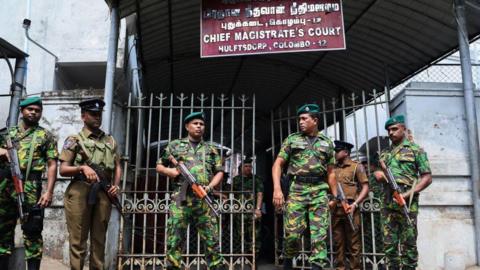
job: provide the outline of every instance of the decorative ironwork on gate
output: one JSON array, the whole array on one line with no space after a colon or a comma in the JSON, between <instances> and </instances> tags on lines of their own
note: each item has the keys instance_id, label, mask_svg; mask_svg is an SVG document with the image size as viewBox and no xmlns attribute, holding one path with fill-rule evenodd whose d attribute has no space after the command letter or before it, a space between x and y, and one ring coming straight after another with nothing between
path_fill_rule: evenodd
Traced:
<instances>
[{"instance_id":1,"label":"decorative ironwork on gate","mask_svg":"<svg viewBox=\"0 0 480 270\"><path fill-rule=\"evenodd\" d=\"M147 97L129 97L127 113L126 147L122 187L122 201L124 218L120 222L121 235L118 259L118 269L164 269L166 262L165 257L168 232L166 225L169 217L169 208L171 204L172 189L170 185L173 181L156 173L155 167L163 149L169 141L186 136L183 121L184 116L193 111L202 111L207 115L204 139L218 148L224 163L226 175L221 186L214 196L216 209L220 212L219 223L220 249L227 265L233 267L255 266L255 237L236 237L247 232L255 232L255 222L248 222L253 219L254 208L252 197L255 186L245 188L241 191L232 191L232 178L239 174L238 166L246 156L252 157L255 165L255 96L235 95L177 95L161 93L157 96L152 94ZM192 269L203 269L207 266L204 257L204 247L195 228L190 226L184 235L185 240L182 266Z\"/></svg>"},{"instance_id":2,"label":"decorative ironwork on gate","mask_svg":"<svg viewBox=\"0 0 480 270\"><path fill-rule=\"evenodd\" d=\"M369 177L370 190L369 195L360 206L361 216L361 233L362 251L361 256L363 269L377 269L385 264L383 249L383 233L381 227L381 219L380 215L381 203L380 199L382 188L370 177L373 172L376 163L372 160L377 152L388 144L388 140L382 126L388 115L388 107L387 98L373 90L372 96L367 96L365 91L348 95L344 93L335 98L329 100L325 99L311 102L319 105L321 109L319 129L326 135L336 140L348 141L355 145L352 151L352 158L361 161L365 164ZM290 107L285 107L271 112L271 146L270 150L272 161L276 158L282 142L288 135L299 130L297 118L294 110ZM282 249L284 235L283 224L283 215L280 211L275 216L274 226L275 236L275 264L280 265L283 259ZM301 239L301 249L294 261L295 268L310 268L308 261L310 251L308 231ZM330 267L334 267L334 257L335 253L331 227L329 228L328 241L328 258Z\"/></svg>"}]
</instances>

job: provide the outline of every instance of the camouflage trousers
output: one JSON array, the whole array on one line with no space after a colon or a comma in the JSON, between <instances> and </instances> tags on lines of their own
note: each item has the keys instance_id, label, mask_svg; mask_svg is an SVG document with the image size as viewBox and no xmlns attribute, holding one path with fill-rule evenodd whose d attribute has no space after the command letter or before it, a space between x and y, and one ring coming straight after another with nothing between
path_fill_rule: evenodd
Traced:
<instances>
[{"instance_id":1,"label":"camouflage trousers","mask_svg":"<svg viewBox=\"0 0 480 270\"><path fill-rule=\"evenodd\" d=\"M17 223L18 215L16 196L14 189L13 181L9 179L1 179L0 184L0 256L7 255L11 255L14 248L14 239L15 227ZM37 232L33 233L24 231L23 235L25 250L25 259L41 259L42 255L43 241L41 232ZM37 202L41 193L42 185L41 181L25 181L24 184L25 200L23 209L25 214L29 212L30 210Z\"/></svg>"},{"instance_id":2,"label":"camouflage trousers","mask_svg":"<svg viewBox=\"0 0 480 270\"><path fill-rule=\"evenodd\" d=\"M219 246L218 225L216 217L212 214L210 209L207 204L198 199L187 196L187 200L180 205L173 203L170 206L170 215L167 226L168 235L167 242L167 259L171 267L177 269L181 269L182 255L183 246L187 232L188 224L196 229L205 245L205 257L209 268L214 269L223 263L223 258L220 254Z\"/></svg>"},{"instance_id":3,"label":"camouflage trousers","mask_svg":"<svg viewBox=\"0 0 480 270\"><path fill-rule=\"evenodd\" d=\"M235 250L243 253L241 249L241 241L243 237L245 246L245 251L252 252L253 240L253 221L255 221L255 253L259 253L261 246L261 218L255 219L254 218L252 213L248 213L243 215L243 235L242 232L242 214L235 214L233 222L233 229L234 237L236 245Z\"/></svg>"},{"instance_id":4,"label":"camouflage trousers","mask_svg":"<svg viewBox=\"0 0 480 270\"><path fill-rule=\"evenodd\" d=\"M302 237L307 226L307 222L306 218L308 217L311 243L311 254L309 258L310 263L314 263L322 267L327 266L327 246L326 241L329 224L329 216L327 192L326 184L315 184L299 183L293 182L290 187L289 195L287 201L284 217L285 240L284 247L284 253L286 258L292 258L297 254L300 249L299 244Z\"/></svg>"},{"instance_id":5,"label":"camouflage trousers","mask_svg":"<svg viewBox=\"0 0 480 270\"><path fill-rule=\"evenodd\" d=\"M401 265L403 270L412 269L416 269L418 258L418 254L416 242L417 238L417 226L418 204L418 196L413 202L410 211L410 218L413 224L409 226L404 215L396 204L390 203L382 210L384 244L384 246L386 259L390 269L400 269Z\"/></svg>"}]
</instances>

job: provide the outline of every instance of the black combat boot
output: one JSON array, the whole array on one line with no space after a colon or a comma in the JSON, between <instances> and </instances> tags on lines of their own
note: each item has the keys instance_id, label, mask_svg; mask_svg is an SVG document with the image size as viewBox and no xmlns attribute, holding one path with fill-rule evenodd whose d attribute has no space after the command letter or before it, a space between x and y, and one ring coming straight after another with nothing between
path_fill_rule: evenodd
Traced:
<instances>
[{"instance_id":1,"label":"black combat boot","mask_svg":"<svg viewBox=\"0 0 480 270\"><path fill-rule=\"evenodd\" d=\"M0 268L3 269L8 269L9 265L9 261L10 257L9 255L2 255L4 256L0 256Z\"/></svg>"},{"instance_id":2,"label":"black combat boot","mask_svg":"<svg viewBox=\"0 0 480 270\"><path fill-rule=\"evenodd\" d=\"M28 259L27 262L27 267L28 265L27 269L30 270L40 270L40 264L41 260L39 259L35 259L36 258L32 259Z\"/></svg>"},{"instance_id":3,"label":"black combat boot","mask_svg":"<svg viewBox=\"0 0 480 270\"><path fill-rule=\"evenodd\" d=\"M293 270L293 262L291 258L284 258L283 265L283 269L286 270Z\"/></svg>"}]
</instances>

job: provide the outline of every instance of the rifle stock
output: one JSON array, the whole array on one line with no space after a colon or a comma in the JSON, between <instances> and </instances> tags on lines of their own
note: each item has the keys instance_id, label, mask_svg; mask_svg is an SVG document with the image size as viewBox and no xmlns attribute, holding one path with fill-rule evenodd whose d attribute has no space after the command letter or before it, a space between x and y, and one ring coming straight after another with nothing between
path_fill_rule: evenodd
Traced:
<instances>
[{"instance_id":1,"label":"rifle stock","mask_svg":"<svg viewBox=\"0 0 480 270\"><path fill-rule=\"evenodd\" d=\"M357 231L357 227L354 223L353 218L353 213L347 213L349 204L345 196L345 194L341 185L341 183L337 182L337 188L338 196L337 194L339 201L340 201L345 213L346 213L351 227L353 231Z\"/></svg>"},{"instance_id":2,"label":"rifle stock","mask_svg":"<svg viewBox=\"0 0 480 270\"><path fill-rule=\"evenodd\" d=\"M380 161L382 169L383 169L384 173L386 173L386 179L391 189L396 202L402 209L402 211L407 220L408 225L412 225L412 222L409 216L409 210L406 203L405 199L401 196L401 191L398 185L395 180L395 178L392 172L388 166L386 165L384 161Z\"/></svg>"}]
</instances>

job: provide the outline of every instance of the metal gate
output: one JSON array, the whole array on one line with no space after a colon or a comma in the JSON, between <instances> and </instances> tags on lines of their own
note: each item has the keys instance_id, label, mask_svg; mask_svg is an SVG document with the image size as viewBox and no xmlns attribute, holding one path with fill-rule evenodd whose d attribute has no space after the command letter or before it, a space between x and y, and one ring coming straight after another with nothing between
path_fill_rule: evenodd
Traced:
<instances>
[{"instance_id":1,"label":"metal gate","mask_svg":"<svg viewBox=\"0 0 480 270\"><path fill-rule=\"evenodd\" d=\"M356 146L352 152L352 158L362 161L367 169L369 177L370 190L369 195L360 206L361 216L361 225L362 257L363 269L377 269L384 264L383 239L381 228L381 219L380 215L381 203L380 197L382 188L370 177L376 163L371 160L377 152L388 144L388 139L382 127L388 113L388 104L385 97L373 90L373 94L368 97L366 92L362 91L360 96L354 93L350 95L343 94L330 100L324 99L312 102L318 104L321 108L319 130L333 139L348 141ZM271 112L271 153L272 161L276 158L282 142L291 132L298 132L298 123L294 108L286 107ZM284 234L283 225L283 212L276 212L274 221L275 243L275 262L278 266L283 259L282 251ZM298 268L310 268L308 261L310 251L308 231L301 239L301 250L294 260L294 265ZM328 258L330 267L334 267L334 246L330 227L328 238Z\"/></svg>"},{"instance_id":2,"label":"metal gate","mask_svg":"<svg viewBox=\"0 0 480 270\"><path fill-rule=\"evenodd\" d=\"M255 162L255 96L237 96L193 94L189 95L162 94L158 96L152 94L148 97L129 97L127 111L126 145L122 189L123 218L120 224L120 244L118 256L118 269L164 269L166 262L167 223L169 216L169 208L171 204L171 180L156 173L155 167L163 149L169 141L186 136L183 121L184 116L193 111L203 111L207 115L204 139L217 147L224 163L226 175L221 186L214 197L216 209L220 212L219 223L220 249L226 263L231 269L255 266L255 237L251 236L252 242L247 242L243 232L255 232L255 221L248 225L248 214L253 218L255 208L251 199L255 187L246 187L241 191L233 191L229 184L238 173L238 166L244 157L251 156ZM206 269L203 243L195 229L190 225L185 235L182 265L188 269ZM248 226L254 227L247 231Z\"/></svg>"}]
</instances>

